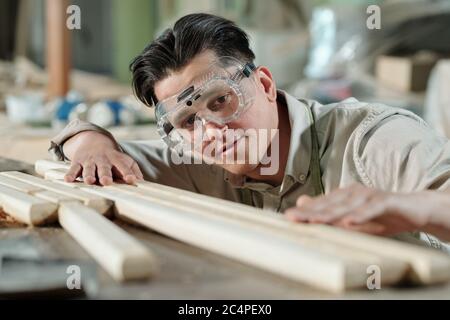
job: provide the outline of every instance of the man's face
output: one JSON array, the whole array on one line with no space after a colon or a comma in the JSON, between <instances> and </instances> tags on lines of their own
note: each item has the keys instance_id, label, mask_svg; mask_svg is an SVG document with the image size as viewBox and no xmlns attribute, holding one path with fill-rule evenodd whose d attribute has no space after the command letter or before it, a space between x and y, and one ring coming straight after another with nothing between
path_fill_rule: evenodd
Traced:
<instances>
[{"instance_id":1,"label":"man's face","mask_svg":"<svg viewBox=\"0 0 450 320\"><path fill-rule=\"evenodd\" d=\"M277 104L274 95L275 87L269 71L264 68L259 68L253 72L255 90L254 91L254 98L251 104L239 118L225 124L219 124L212 121L205 121L203 127L204 131L201 140L201 152L204 159L208 158L209 162L220 166L233 174L246 175L258 169L260 162L267 150L273 137L273 132L277 129L278 123ZM186 67L179 71L170 73L170 75L155 85L155 95L161 101L178 94L189 87L208 72L208 68L218 57L211 51L206 51L196 56Z\"/></svg>"}]
</instances>

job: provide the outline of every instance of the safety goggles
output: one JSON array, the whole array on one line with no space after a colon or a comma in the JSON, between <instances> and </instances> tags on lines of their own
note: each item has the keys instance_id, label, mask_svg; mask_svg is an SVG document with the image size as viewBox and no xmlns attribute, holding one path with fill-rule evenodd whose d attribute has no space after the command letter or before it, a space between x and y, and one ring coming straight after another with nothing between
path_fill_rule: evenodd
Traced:
<instances>
[{"instance_id":1,"label":"safety goggles","mask_svg":"<svg viewBox=\"0 0 450 320\"><path fill-rule=\"evenodd\" d=\"M171 149L180 149L183 145L192 144L196 134L209 122L222 126L238 119L253 103L255 95L256 83L252 73L256 68L253 63L243 64L236 59L229 57L221 57L207 68L207 72L190 86L175 95L160 102L156 106L156 116L158 131L160 135Z\"/></svg>"}]
</instances>

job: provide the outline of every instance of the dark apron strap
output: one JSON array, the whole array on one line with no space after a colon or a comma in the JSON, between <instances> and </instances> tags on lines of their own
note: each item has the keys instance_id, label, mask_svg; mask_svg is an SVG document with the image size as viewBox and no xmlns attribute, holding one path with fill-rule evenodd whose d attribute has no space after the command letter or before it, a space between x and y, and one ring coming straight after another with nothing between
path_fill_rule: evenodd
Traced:
<instances>
[{"instance_id":1,"label":"dark apron strap","mask_svg":"<svg viewBox=\"0 0 450 320\"><path fill-rule=\"evenodd\" d=\"M310 107L308 107L309 116L312 123L310 127L311 139L312 144L311 157L310 169L312 182L315 193L315 196L323 195L325 192L322 181L320 163L319 145L319 141L316 129L316 121L314 113ZM251 190L247 189L242 189L242 199L243 203L249 205L253 205L253 201L252 194Z\"/></svg>"},{"instance_id":2,"label":"dark apron strap","mask_svg":"<svg viewBox=\"0 0 450 320\"><path fill-rule=\"evenodd\" d=\"M246 188L241 190L242 200L241 200L243 204L250 205L248 206L253 206L253 199L251 190L250 190Z\"/></svg>"},{"instance_id":3,"label":"dark apron strap","mask_svg":"<svg viewBox=\"0 0 450 320\"><path fill-rule=\"evenodd\" d=\"M319 145L319 141L316 129L316 121L314 113L310 106L308 108L309 112L312 123L310 127L311 137L312 144L310 169L313 186L315 191L315 195L317 196L325 194L325 193L322 181L320 163Z\"/></svg>"}]
</instances>

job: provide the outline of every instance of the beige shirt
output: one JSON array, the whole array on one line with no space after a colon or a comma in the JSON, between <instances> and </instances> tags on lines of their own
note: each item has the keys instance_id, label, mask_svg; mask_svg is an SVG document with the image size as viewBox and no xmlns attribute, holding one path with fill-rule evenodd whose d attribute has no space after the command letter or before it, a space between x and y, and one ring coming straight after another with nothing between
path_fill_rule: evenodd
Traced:
<instances>
[{"instance_id":1,"label":"beige shirt","mask_svg":"<svg viewBox=\"0 0 450 320\"><path fill-rule=\"evenodd\" d=\"M141 141L119 142L120 148L138 162L146 180L151 181L215 197L248 204L260 208L282 212L286 209L293 206L300 195L315 195L310 169L312 148L310 127L312 123L308 113L310 107L315 115L319 147L319 154L322 182L326 193L338 188L357 183L387 191L400 191L407 192L428 189L442 189L450 187L450 141L439 135L421 119L408 111L379 104L359 102L352 98L336 104L322 105L315 101L299 100L279 90L279 99L285 97L291 125L291 139L288 160L282 185L275 187L264 183L247 181L246 177L229 174L220 167L203 164L193 164L175 165L171 160L171 152L162 141ZM91 124L77 120L71 123L56 137L52 141L51 151L61 160L60 146L69 138L80 131L93 130L102 132L111 136L107 131ZM445 245L423 233L417 233L414 237L423 239L429 245L445 250Z\"/></svg>"}]
</instances>

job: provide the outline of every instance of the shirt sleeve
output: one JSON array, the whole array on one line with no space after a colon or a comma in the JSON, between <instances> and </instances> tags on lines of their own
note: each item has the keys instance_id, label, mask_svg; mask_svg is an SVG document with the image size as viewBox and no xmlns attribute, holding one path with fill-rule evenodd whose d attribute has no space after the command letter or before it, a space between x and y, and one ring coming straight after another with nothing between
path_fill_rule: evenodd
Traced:
<instances>
[{"instance_id":1,"label":"shirt sleeve","mask_svg":"<svg viewBox=\"0 0 450 320\"><path fill-rule=\"evenodd\" d=\"M368 185L383 190L401 192L409 192L428 189L446 189L450 187L450 141L436 132L419 118L397 114L388 117L381 121L364 136L359 147L357 160L361 173L365 178Z\"/></svg>"},{"instance_id":2,"label":"shirt sleeve","mask_svg":"<svg viewBox=\"0 0 450 320\"><path fill-rule=\"evenodd\" d=\"M107 136L117 143L115 139L110 132L103 128L91 123L77 119L72 121L62 130L56 136L52 138L50 142L50 146L48 150L52 157L56 161L69 161L69 159L64 155L63 148L64 143L71 138L79 133L87 131L95 131L103 134Z\"/></svg>"}]
</instances>

